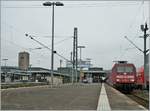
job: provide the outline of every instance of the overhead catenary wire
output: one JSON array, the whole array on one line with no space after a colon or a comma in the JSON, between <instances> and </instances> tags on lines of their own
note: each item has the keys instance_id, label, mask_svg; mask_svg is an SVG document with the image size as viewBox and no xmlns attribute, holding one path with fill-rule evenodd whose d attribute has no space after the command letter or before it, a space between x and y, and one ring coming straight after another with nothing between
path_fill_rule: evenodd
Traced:
<instances>
[{"instance_id":1,"label":"overhead catenary wire","mask_svg":"<svg viewBox=\"0 0 150 111\"><path fill-rule=\"evenodd\" d=\"M72 36L66 36L56 35L55 38L66 38L57 42L54 43L57 44L58 44L70 39L74 37ZM37 38L35 37L44 38L42 37L46 38L49 38L53 36L38 36L32 35L32 37Z\"/></svg>"},{"instance_id":2,"label":"overhead catenary wire","mask_svg":"<svg viewBox=\"0 0 150 111\"><path fill-rule=\"evenodd\" d=\"M140 51L143 52L142 49L141 49L135 44L126 36L123 38L125 38L133 45Z\"/></svg>"},{"instance_id":3,"label":"overhead catenary wire","mask_svg":"<svg viewBox=\"0 0 150 111\"><path fill-rule=\"evenodd\" d=\"M38 53L36 54L42 56L40 54L42 53L33 52L34 48L36 51L36 49L41 48L42 50L43 47L29 48L28 48L17 43L12 40L14 39L7 39L5 38L4 40L3 36L1 37L3 44L5 40L7 42L17 48L14 49L18 48L19 49L28 51L34 54L34 53ZM24 31L22 31L22 30L15 27L14 26L4 22L3 20L1 23L7 26L12 30L22 35L23 33L24 35ZM10 35L12 36L14 35ZM12 37L12 38L13 38L14 37Z\"/></svg>"},{"instance_id":4,"label":"overhead catenary wire","mask_svg":"<svg viewBox=\"0 0 150 111\"><path fill-rule=\"evenodd\" d=\"M140 3L136 2L138 3L133 2L135 3L120 3L122 4L118 3L104 3L106 4L102 3L87 3L89 4L86 3L82 4L84 3L80 4L82 3L78 4L67 4L67 2L63 8L78 8L82 7L80 8L85 7L106 7L110 6L108 7L119 6L124 6L128 5L126 6L133 5L137 5ZM23 6L20 5L18 6L2 6L2 8L47 8L49 7L44 7L41 5L21 5ZM61 8L63 7L58 7Z\"/></svg>"},{"instance_id":5,"label":"overhead catenary wire","mask_svg":"<svg viewBox=\"0 0 150 111\"><path fill-rule=\"evenodd\" d=\"M57 35L55 36L56 38L64 38L63 40L60 40L61 41L55 42L55 45L57 45L65 41L71 39L73 36L68 36L68 35L65 36L65 35ZM13 26L13 25L10 25L10 24L6 23L3 21L2 23L12 29L10 29L18 33L21 34L21 35L24 34L24 31L23 31ZM27 50L31 52L32 49L34 49L34 48L26 48L24 46L19 45L13 42L14 41L6 40L8 42L11 44L15 46L20 47L21 49L23 49L23 50ZM51 36L48 35L47 36L35 36L35 35L32 35L35 38L35 37L39 37L39 38L50 38ZM39 48L42 49L46 47L36 47L36 48ZM65 37L65 38L64 37ZM2 39L3 39L3 38ZM59 56L60 56L60 55Z\"/></svg>"},{"instance_id":6,"label":"overhead catenary wire","mask_svg":"<svg viewBox=\"0 0 150 111\"><path fill-rule=\"evenodd\" d=\"M70 36L68 39L68 37L55 43L55 44L59 44L67 40L69 40L73 38L73 36Z\"/></svg>"},{"instance_id":7,"label":"overhead catenary wire","mask_svg":"<svg viewBox=\"0 0 150 111\"><path fill-rule=\"evenodd\" d=\"M141 9L143 11L143 8L145 4L144 0L143 1L140 1L140 5L135 13L135 15L133 16L133 18L129 24L129 26L125 33L129 33L131 31L131 29L136 21L137 19L139 14L141 14ZM136 38L137 38L139 33L137 30L133 40L132 41L134 42ZM142 13L143 14L143 12ZM143 16L143 15L142 16ZM143 21L143 20L142 20ZM127 34L126 35L127 35Z\"/></svg>"},{"instance_id":8,"label":"overhead catenary wire","mask_svg":"<svg viewBox=\"0 0 150 111\"><path fill-rule=\"evenodd\" d=\"M88 5L86 6L94 7L98 7L96 5L94 6L86 4ZM80 7L85 7L86 5L84 5ZM74 6L77 7L79 6ZM44 6L43 8L45 8ZM119 5L118 4L118 6L119 6ZM33 7L34 7L34 6L33 5Z\"/></svg>"},{"instance_id":9,"label":"overhead catenary wire","mask_svg":"<svg viewBox=\"0 0 150 111\"><path fill-rule=\"evenodd\" d=\"M17 28L13 25L11 25L3 21L1 23L5 25L14 31L18 33L22 34L26 33L22 30Z\"/></svg>"},{"instance_id":10,"label":"overhead catenary wire","mask_svg":"<svg viewBox=\"0 0 150 111\"><path fill-rule=\"evenodd\" d=\"M6 41L17 48L21 49L22 50L26 50L32 53L33 53L33 51L33 50L42 49L42 47L28 48L25 47L12 41L5 39L5 41ZM39 54L38 55L42 53L40 53L34 52L35 53ZM4 40L4 38L0 38L3 40Z\"/></svg>"},{"instance_id":11,"label":"overhead catenary wire","mask_svg":"<svg viewBox=\"0 0 150 111\"><path fill-rule=\"evenodd\" d=\"M131 29L133 25L136 20L139 13L142 8L142 7L144 4L143 0L141 3L141 4L137 10L137 11L134 16L133 19L132 18L130 25L129 23L129 28L127 29ZM127 30L126 32L128 32Z\"/></svg>"},{"instance_id":12,"label":"overhead catenary wire","mask_svg":"<svg viewBox=\"0 0 150 111\"><path fill-rule=\"evenodd\" d=\"M46 54L48 53L43 54L42 52L42 54L37 52L33 50L31 50L31 48L27 48L21 45L10 40L5 39L6 42L7 40L7 43L11 43L9 44L16 48L13 49L17 49L18 47L17 53L19 51L20 53L20 50L24 51L28 51L32 54L36 54L38 57L39 59L40 57L41 61L45 60L44 58L50 56L49 55L45 55ZM9 62L10 61L14 60L14 58L9 58ZM2 40L5 38L1 38ZM46 57L43 58L43 56L44 56ZM7 55L2 55L5 56ZM14 52L13 54L15 54ZM34 48L32 48L32 49L33 49ZM6 52L6 49L5 50Z\"/></svg>"},{"instance_id":13,"label":"overhead catenary wire","mask_svg":"<svg viewBox=\"0 0 150 111\"><path fill-rule=\"evenodd\" d=\"M67 36L66 38L57 42L55 42L55 45L57 45L64 42L64 41L69 40L73 38L73 36ZM34 38L38 36L34 36L32 34L32 37L34 37ZM45 47L39 47L42 49L43 48L47 48ZM49 47L48 45L47 47ZM61 36L60 35L60 37L61 37Z\"/></svg>"},{"instance_id":14,"label":"overhead catenary wire","mask_svg":"<svg viewBox=\"0 0 150 111\"><path fill-rule=\"evenodd\" d=\"M26 34L25 33L26 36L40 44L42 46L46 48L51 51L53 49L51 49L47 46L44 44L40 42L30 35ZM66 58L57 52L56 51L56 55L57 55L62 58L66 60L67 61L68 61L70 60Z\"/></svg>"},{"instance_id":15,"label":"overhead catenary wire","mask_svg":"<svg viewBox=\"0 0 150 111\"><path fill-rule=\"evenodd\" d=\"M67 36L63 35L55 35L55 38L62 38L66 37L64 38L68 37L68 38L72 36L69 36L65 35ZM33 36L35 37L39 38L37 37L42 38L51 38L53 36L46 35L44 36Z\"/></svg>"},{"instance_id":16,"label":"overhead catenary wire","mask_svg":"<svg viewBox=\"0 0 150 111\"><path fill-rule=\"evenodd\" d=\"M12 41L5 39L7 42L17 47L21 47L19 48L27 50L29 49L17 44ZM0 39L5 40L3 38Z\"/></svg>"},{"instance_id":17,"label":"overhead catenary wire","mask_svg":"<svg viewBox=\"0 0 150 111\"><path fill-rule=\"evenodd\" d=\"M143 18L142 22L144 19L143 20L144 16L144 7L145 3L144 0L142 1L140 1L141 6L140 4L134 16L133 17L133 18L130 23L129 26L129 27L126 32L128 32L129 34L129 32L133 26L133 25L136 21L136 18L137 20L139 13L141 15L142 13L142 20ZM142 52L144 52L133 43L136 38L140 38L138 36L139 32L137 31L135 35L133 40L132 41L125 37L129 42L135 46L134 48L127 48L125 49L125 53L120 56L121 58L124 54L125 55L126 52L131 49L135 49L135 48L141 51Z\"/></svg>"}]
</instances>

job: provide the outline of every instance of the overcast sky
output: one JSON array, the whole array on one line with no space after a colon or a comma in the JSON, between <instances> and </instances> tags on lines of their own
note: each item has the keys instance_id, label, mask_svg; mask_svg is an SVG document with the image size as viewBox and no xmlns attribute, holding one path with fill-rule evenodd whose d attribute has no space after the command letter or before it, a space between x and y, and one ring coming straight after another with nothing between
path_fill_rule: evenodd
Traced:
<instances>
[{"instance_id":1,"label":"overcast sky","mask_svg":"<svg viewBox=\"0 0 150 111\"><path fill-rule=\"evenodd\" d=\"M110 2L94 1L95 2L89 1L84 2L74 1L61 1L64 3L64 7L55 7L55 50L60 54L69 59L70 59L70 53L72 50L72 40L74 26L78 28L78 37L79 45L83 45L87 47L82 50L82 59L91 58L92 60L92 64L96 67L102 67L105 69L111 69L114 60L126 60L134 64L138 67L143 64L143 54L138 50L123 37L126 36L130 39L139 47L143 50L143 39L139 38L143 34L140 29L140 25L146 23L147 21L149 25L148 2L140 2L136 1L128 2L130 1L123 2L119 1L119 2L114 1ZM52 7L45 8L47 7L42 6L43 1L33 2L17 2L19 1L9 2L11 1L6 2L2 1L1 16L1 38L2 48L1 46L2 59L8 58L7 65L12 66L18 66L18 53L22 51L26 51L30 53L30 63L33 66L38 66L48 68L50 68L51 60L51 53L48 49L30 50L42 46L37 43L24 35L27 33L34 36L36 36L35 39L43 43L51 48L51 25ZM55 69L59 66L59 62L61 58L55 55ZM63 60L63 66L65 66L65 60ZM148 46L149 48L149 40L147 40ZM4 60L1 64L4 65Z\"/></svg>"}]
</instances>

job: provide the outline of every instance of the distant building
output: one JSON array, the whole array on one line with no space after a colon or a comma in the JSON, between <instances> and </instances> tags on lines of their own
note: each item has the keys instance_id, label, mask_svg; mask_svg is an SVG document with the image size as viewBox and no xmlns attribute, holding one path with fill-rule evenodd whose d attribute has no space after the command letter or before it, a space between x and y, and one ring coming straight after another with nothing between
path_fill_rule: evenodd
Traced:
<instances>
[{"instance_id":1,"label":"distant building","mask_svg":"<svg viewBox=\"0 0 150 111\"><path fill-rule=\"evenodd\" d=\"M29 80L29 76L32 74L30 74L25 71L20 70L17 66L1 66L1 82L7 82L5 83L10 82L25 81Z\"/></svg>"},{"instance_id":2,"label":"distant building","mask_svg":"<svg viewBox=\"0 0 150 111\"><path fill-rule=\"evenodd\" d=\"M92 82L100 82L104 81L104 80L106 77L106 71L102 69L104 68L100 67L90 67L92 68L88 68L88 70L84 70L82 71L83 75L84 75L82 79L84 80L85 79L89 80L87 81L91 83Z\"/></svg>"},{"instance_id":3,"label":"distant building","mask_svg":"<svg viewBox=\"0 0 150 111\"><path fill-rule=\"evenodd\" d=\"M19 67L15 66L1 66L1 81L2 83L19 82L51 82L51 70L45 68L39 67L31 67L26 70L21 70ZM65 73L64 74L60 73L56 70L54 70L54 79L53 77L54 81L53 80L54 84L63 83L61 82L65 83L69 82L71 77L69 74Z\"/></svg>"},{"instance_id":4,"label":"distant building","mask_svg":"<svg viewBox=\"0 0 150 111\"><path fill-rule=\"evenodd\" d=\"M83 61L78 61L78 68L81 68L79 67L84 68L88 68L92 67L91 61L87 61L86 59L85 61L81 60ZM67 61L66 66L67 67L72 67L72 65L71 61Z\"/></svg>"},{"instance_id":5,"label":"distant building","mask_svg":"<svg viewBox=\"0 0 150 111\"><path fill-rule=\"evenodd\" d=\"M71 76L72 72L72 68L70 67L62 67L60 68L61 67L57 68L57 70L59 73L70 74Z\"/></svg>"},{"instance_id":6,"label":"distant building","mask_svg":"<svg viewBox=\"0 0 150 111\"><path fill-rule=\"evenodd\" d=\"M88 69L90 71L103 71L103 68L101 67L93 67Z\"/></svg>"},{"instance_id":7,"label":"distant building","mask_svg":"<svg viewBox=\"0 0 150 111\"><path fill-rule=\"evenodd\" d=\"M18 58L18 60L19 68L23 70L27 70L29 66L29 53L24 51L25 52L20 52Z\"/></svg>"},{"instance_id":8,"label":"distant building","mask_svg":"<svg viewBox=\"0 0 150 111\"><path fill-rule=\"evenodd\" d=\"M60 69L60 66L57 70L58 72L63 74L67 74L71 76L73 72L74 74L75 70L74 68L74 70L70 67L61 67ZM77 73L78 79L79 77L80 72L78 70ZM75 78L75 75L74 76Z\"/></svg>"}]
</instances>

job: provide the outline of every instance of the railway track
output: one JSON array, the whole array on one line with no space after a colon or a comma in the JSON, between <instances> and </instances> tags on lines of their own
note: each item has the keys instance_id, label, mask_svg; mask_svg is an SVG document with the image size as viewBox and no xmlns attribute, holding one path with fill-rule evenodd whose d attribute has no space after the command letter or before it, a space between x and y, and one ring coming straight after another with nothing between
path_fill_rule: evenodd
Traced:
<instances>
[{"instance_id":1,"label":"railway track","mask_svg":"<svg viewBox=\"0 0 150 111\"><path fill-rule=\"evenodd\" d=\"M127 96L141 105L148 109L149 109L149 100L143 98L135 94L131 94L133 93L129 94L126 94Z\"/></svg>"}]
</instances>

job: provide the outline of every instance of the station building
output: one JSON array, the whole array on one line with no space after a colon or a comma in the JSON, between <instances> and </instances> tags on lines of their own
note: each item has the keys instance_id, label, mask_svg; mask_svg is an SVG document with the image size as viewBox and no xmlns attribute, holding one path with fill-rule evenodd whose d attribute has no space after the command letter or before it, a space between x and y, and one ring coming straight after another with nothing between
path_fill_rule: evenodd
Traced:
<instances>
[{"instance_id":1,"label":"station building","mask_svg":"<svg viewBox=\"0 0 150 111\"><path fill-rule=\"evenodd\" d=\"M89 68L85 70L81 69L82 70L78 69L77 74L77 78L79 82L81 80L82 82L85 78L88 82L92 83L94 82L95 83L102 82L106 77L107 71L103 70L103 68L99 67L93 67ZM62 68L58 68L58 72L70 74L68 75L72 76L72 73L76 71L69 67L60 67ZM75 78L76 77L75 72L73 76Z\"/></svg>"},{"instance_id":2,"label":"station building","mask_svg":"<svg viewBox=\"0 0 150 111\"><path fill-rule=\"evenodd\" d=\"M51 70L49 69L44 68L40 67L31 67L30 62L30 56L28 52L23 51L18 54L18 67L16 66L2 66L1 69L1 82L20 82L24 81L37 82L51 82ZM78 69L76 72L72 67L72 65L70 61L68 61L66 67L61 67L56 70L55 69L53 73L54 75L54 79L53 77L54 82L59 83L68 83L72 81L72 76L76 81L76 77L78 82L84 80L82 79L86 79L90 82L101 82L106 76L106 72L102 69L104 68L96 67L92 67L91 61L89 60L85 60L87 61L83 61L78 64ZM83 69L86 68L86 70Z\"/></svg>"},{"instance_id":3,"label":"station building","mask_svg":"<svg viewBox=\"0 0 150 111\"><path fill-rule=\"evenodd\" d=\"M91 67L93 68L88 68L88 70L84 70L82 71L83 75L83 79L86 79L90 82L97 83L101 82L105 79L106 75L106 71L102 70L104 69L100 67Z\"/></svg>"},{"instance_id":4,"label":"station building","mask_svg":"<svg viewBox=\"0 0 150 111\"><path fill-rule=\"evenodd\" d=\"M45 68L37 67L31 67L26 70L23 70L16 66L1 66L1 82L5 83L14 82L51 82L51 70ZM70 76L71 75L67 74L59 73L56 69L54 72L54 79L53 77L54 83L58 83L69 82Z\"/></svg>"}]
</instances>

